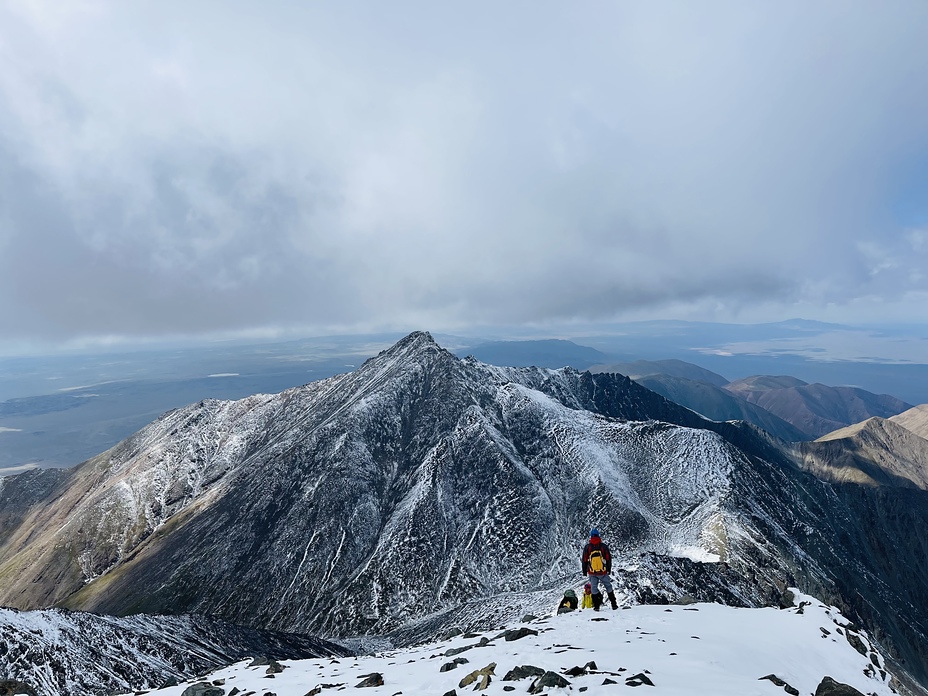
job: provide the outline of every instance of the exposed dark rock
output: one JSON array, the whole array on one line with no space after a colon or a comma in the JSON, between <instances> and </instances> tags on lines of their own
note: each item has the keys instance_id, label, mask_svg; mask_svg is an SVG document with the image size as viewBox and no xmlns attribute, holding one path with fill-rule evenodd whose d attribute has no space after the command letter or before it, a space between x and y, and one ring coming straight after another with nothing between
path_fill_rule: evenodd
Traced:
<instances>
[{"instance_id":1,"label":"exposed dark rock","mask_svg":"<svg viewBox=\"0 0 928 696\"><path fill-rule=\"evenodd\" d=\"M538 636L538 631L525 627L521 627L516 629L507 630L503 635L506 641L513 641L518 640L527 636Z\"/></svg>"},{"instance_id":2,"label":"exposed dark rock","mask_svg":"<svg viewBox=\"0 0 928 696\"><path fill-rule=\"evenodd\" d=\"M457 636L462 635L463 632L458 628L452 628L445 632L441 636L441 640L448 640L452 638Z\"/></svg>"},{"instance_id":3,"label":"exposed dark rock","mask_svg":"<svg viewBox=\"0 0 928 696\"><path fill-rule=\"evenodd\" d=\"M472 649L479 646L473 644L455 648L451 648L445 651L444 655L450 657L464 652Z\"/></svg>"},{"instance_id":4,"label":"exposed dark rock","mask_svg":"<svg viewBox=\"0 0 928 696\"><path fill-rule=\"evenodd\" d=\"M555 672L547 671L542 676L538 677L529 689L529 693L538 694L542 692L545 688L552 687L564 688L570 686L570 682Z\"/></svg>"},{"instance_id":5,"label":"exposed dark rock","mask_svg":"<svg viewBox=\"0 0 928 696\"><path fill-rule=\"evenodd\" d=\"M444 664L440 667L440 672L444 672L456 669L458 665L463 664L467 664L469 661L465 658L456 658L452 661Z\"/></svg>"},{"instance_id":6,"label":"exposed dark rock","mask_svg":"<svg viewBox=\"0 0 928 696\"><path fill-rule=\"evenodd\" d=\"M275 660L271 660L269 663L265 673L269 675L274 674L280 673L284 670L284 666Z\"/></svg>"},{"instance_id":7,"label":"exposed dark rock","mask_svg":"<svg viewBox=\"0 0 928 696\"><path fill-rule=\"evenodd\" d=\"M521 622L524 623L528 623L537 620L538 617L533 614L527 614L522 617Z\"/></svg>"},{"instance_id":8,"label":"exposed dark rock","mask_svg":"<svg viewBox=\"0 0 928 696\"><path fill-rule=\"evenodd\" d=\"M769 680L777 686L782 687L784 691L792 696L796 696L799 694L799 690L792 686L774 674L770 674L760 678L758 680Z\"/></svg>"},{"instance_id":9,"label":"exposed dark rock","mask_svg":"<svg viewBox=\"0 0 928 696\"><path fill-rule=\"evenodd\" d=\"M867 656L868 648L859 635L848 630L845 635L848 642L857 652L864 656Z\"/></svg>"},{"instance_id":10,"label":"exposed dark rock","mask_svg":"<svg viewBox=\"0 0 928 696\"><path fill-rule=\"evenodd\" d=\"M626 685L628 686L635 687L643 685L654 686L654 684L646 674L642 672L626 678Z\"/></svg>"},{"instance_id":11,"label":"exposed dark rock","mask_svg":"<svg viewBox=\"0 0 928 696\"><path fill-rule=\"evenodd\" d=\"M782 609L792 608L795 604L795 594L791 590L787 589L782 592L779 598L779 607Z\"/></svg>"},{"instance_id":12,"label":"exposed dark rock","mask_svg":"<svg viewBox=\"0 0 928 696\"><path fill-rule=\"evenodd\" d=\"M829 676L825 676L816 689L815 696L865 696L861 692L849 685L837 681Z\"/></svg>"},{"instance_id":13,"label":"exposed dark rock","mask_svg":"<svg viewBox=\"0 0 928 696\"><path fill-rule=\"evenodd\" d=\"M376 687L384 685L384 679L383 674L375 672L367 675L363 675L362 681L357 684L354 688L359 688Z\"/></svg>"},{"instance_id":14,"label":"exposed dark rock","mask_svg":"<svg viewBox=\"0 0 928 696\"><path fill-rule=\"evenodd\" d=\"M697 601L692 595L688 594L683 594L673 601L671 604L678 605L690 605L696 603Z\"/></svg>"},{"instance_id":15,"label":"exposed dark rock","mask_svg":"<svg viewBox=\"0 0 928 696\"><path fill-rule=\"evenodd\" d=\"M605 678L602 684L603 685L617 684L618 682L607 677L608 678Z\"/></svg>"},{"instance_id":16,"label":"exposed dark rock","mask_svg":"<svg viewBox=\"0 0 928 696\"><path fill-rule=\"evenodd\" d=\"M512 669L503 677L503 681L511 681L518 680L530 677L539 677L545 674L546 670L532 665L522 665Z\"/></svg>"},{"instance_id":17,"label":"exposed dark rock","mask_svg":"<svg viewBox=\"0 0 928 696\"><path fill-rule=\"evenodd\" d=\"M182 692L181 696L224 696L225 690L218 686L216 686L207 682L199 682L188 687Z\"/></svg>"}]
</instances>

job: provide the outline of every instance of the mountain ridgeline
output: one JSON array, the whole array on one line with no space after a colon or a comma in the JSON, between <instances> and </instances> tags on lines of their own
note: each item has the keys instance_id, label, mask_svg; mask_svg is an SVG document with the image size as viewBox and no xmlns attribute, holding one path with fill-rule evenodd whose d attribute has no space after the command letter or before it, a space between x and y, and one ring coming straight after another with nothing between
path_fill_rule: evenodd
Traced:
<instances>
[{"instance_id":1,"label":"mountain ridgeline","mask_svg":"<svg viewBox=\"0 0 928 696\"><path fill-rule=\"evenodd\" d=\"M255 627L338 636L389 634L398 642L420 641L465 618L475 627L496 625L530 610L549 610L562 590L580 582L578 551L592 523L602 529L617 558L615 576L621 593L632 600L664 602L686 592L704 600L754 606L775 603L788 583L818 595L864 623L923 683L928 681L928 541L928 494L922 489L825 481L802 469L802 456L752 425L709 421L620 375L561 369L495 367L450 354L424 333L414 333L352 372L282 392L230 402L206 401L168 413L129 439L68 472L32 472L0 480L0 603L26 609L55 605L115 614L196 612Z\"/></svg>"},{"instance_id":2,"label":"mountain ridgeline","mask_svg":"<svg viewBox=\"0 0 928 696\"><path fill-rule=\"evenodd\" d=\"M730 382L724 377L696 365L678 360L660 360L592 366L589 371L596 373L611 372L621 373L671 400L713 420L745 420L786 441L795 442L815 439L840 428L855 424L871 417L889 418L912 408L910 404L887 394L875 394L856 387L833 387L822 384L810 384L791 376L758 375Z\"/></svg>"}]
</instances>

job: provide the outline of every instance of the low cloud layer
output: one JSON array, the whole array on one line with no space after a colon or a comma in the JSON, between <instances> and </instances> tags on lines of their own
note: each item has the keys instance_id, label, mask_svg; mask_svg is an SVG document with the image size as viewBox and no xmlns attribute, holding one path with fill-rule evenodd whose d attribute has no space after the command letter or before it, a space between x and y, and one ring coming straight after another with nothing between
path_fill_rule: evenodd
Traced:
<instances>
[{"instance_id":1,"label":"low cloud layer","mask_svg":"<svg viewBox=\"0 0 928 696\"><path fill-rule=\"evenodd\" d=\"M65 340L80 336L156 336L300 327L452 329L464 325L679 316L750 320L787 317L928 320L928 41L928 4L915 0L852 6L840 2L779 6L736 3L466 3L453 8L441 3L6 3L0 10L0 321L3 340Z\"/></svg>"}]
</instances>

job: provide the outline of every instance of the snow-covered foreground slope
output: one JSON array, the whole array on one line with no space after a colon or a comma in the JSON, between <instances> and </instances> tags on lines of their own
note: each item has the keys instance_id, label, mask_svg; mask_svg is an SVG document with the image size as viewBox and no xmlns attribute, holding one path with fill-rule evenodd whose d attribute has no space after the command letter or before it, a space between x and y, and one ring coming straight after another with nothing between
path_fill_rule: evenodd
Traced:
<instances>
[{"instance_id":1,"label":"snow-covered foreground slope","mask_svg":"<svg viewBox=\"0 0 928 696\"><path fill-rule=\"evenodd\" d=\"M535 620L482 634L471 634L412 648L353 658L304 660L281 663L284 669L270 676L274 669L243 661L200 679L218 686L225 694L294 696L333 693L344 688L352 690L375 673L382 676L382 686L372 686L369 693L407 696L481 690L484 674L490 675L485 694L530 691L536 677L506 678L510 671L527 665L569 681L570 693L615 694L635 685L656 696L705 694L741 696L771 696L778 693L813 694L826 676L866 694L892 694L891 677L884 669L883 658L872 649L866 635L855 631L838 611L809 596L796 593L797 606L784 610L734 608L711 603L682 606L641 605L618 611L580 611ZM166 696L181 696L195 681L154 692ZM502 634L523 628L536 632L510 641ZM569 687L548 685L534 693L566 693ZM483 671L464 685L474 671ZM786 683L778 685L768 675Z\"/></svg>"}]
</instances>

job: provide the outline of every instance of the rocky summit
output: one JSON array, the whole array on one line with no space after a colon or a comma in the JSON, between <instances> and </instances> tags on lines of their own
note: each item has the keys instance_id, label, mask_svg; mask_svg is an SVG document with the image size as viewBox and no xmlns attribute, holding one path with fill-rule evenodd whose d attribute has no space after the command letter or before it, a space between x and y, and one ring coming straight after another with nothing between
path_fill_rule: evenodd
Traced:
<instances>
[{"instance_id":1,"label":"rocky summit","mask_svg":"<svg viewBox=\"0 0 928 696\"><path fill-rule=\"evenodd\" d=\"M386 635L396 644L437 636L450 627L487 628L553 607L564 588L580 583L578 552L591 525L599 526L616 556L614 576L624 603L667 602L686 594L703 601L752 606L776 604L786 585L796 585L843 609L922 681L928 680L928 544L920 530L928 528L928 494L922 490L821 480L801 467L799 455L752 425L708 421L618 374L585 374L572 369L500 368L450 354L422 332L412 334L352 372L282 392L230 402L208 401L170 412L121 444L65 473L32 472L0 480L0 602L25 609L53 605L110 613L197 612L252 626L333 636Z\"/></svg>"}]
</instances>

